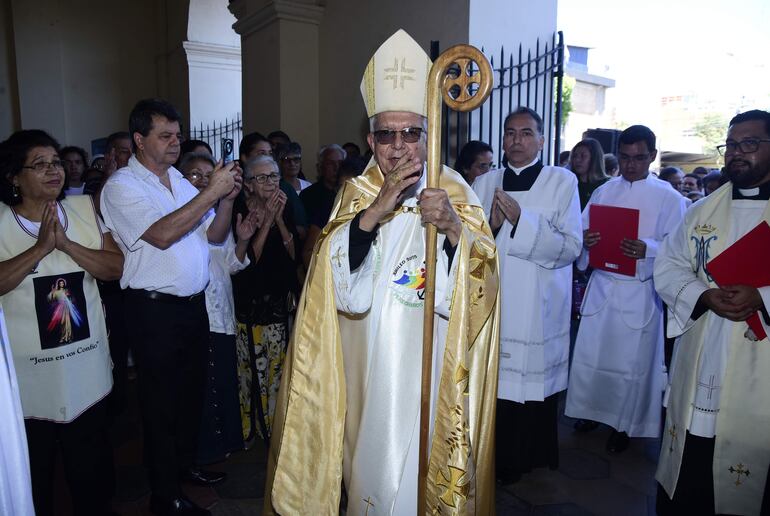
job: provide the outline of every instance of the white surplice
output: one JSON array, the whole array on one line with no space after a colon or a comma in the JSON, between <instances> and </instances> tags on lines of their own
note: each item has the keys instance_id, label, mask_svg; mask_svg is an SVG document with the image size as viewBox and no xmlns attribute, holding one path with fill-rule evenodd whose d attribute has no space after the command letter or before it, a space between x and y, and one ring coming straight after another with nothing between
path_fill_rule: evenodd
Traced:
<instances>
[{"instance_id":1,"label":"white surplice","mask_svg":"<svg viewBox=\"0 0 770 516\"><path fill-rule=\"evenodd\" d=\"M519 402L542 400L567 388L572 277L572 264L582 249L582 228L576 176L564 168L544 166L530 190L505 192L521 205L521 214L512 238L513 226L506 219L496 236L500 267L502 302L498 398ZM490 214L495 188L503 186L504 169L497 169L476 178L472 187L479 197L485 212Z\"/></svg>"},{"instance_id":2,"label":"white surplice","mask_svg":"<svg viewBox=\"0 0 770 516\"><path fill-rule=\"evenodd\" d=\"M683 218L686 209L685 198L666 183L650 174L645 178L631 183L622 177L614 178L595 190L583 212L583 227L590 229L590 209L593 204L639 209L639 227L638 238L646 243L645 259L636 260L636 276L632 277L598 269L591 274L581 309L581 319L571 366L565 414L572 417L602 422L633 437L659 437L662 395L666 382L663 348L663 310L653 282L653 268L658 249L663 240ZM578 260L578 268L585 270L590 255L585 249Z\"/></svg>"},{"instance_id":3,"label":"white surplice","mask_svg":"<svg viewBox=\"0 0 770 516\"><path fill-rule=\"evenodd\" d=\"M368 515L413 514L417 505L417 477L419 450L419 429L423 304L418 287L425 265L425 233L417 207L417 194L426 186L424 173L413 195L403 202L404 209L392 219L380 225L377 235L363 263L354 271L349 270L349 222L333 235L330 252L343 351L347 397L347 411L344 436L343 476L348 495L348 513L357 513L367 500L373 503L368 510ZM443 248L445 237L439 233L436 276L436 318L433 352L432 413L439 386L449 310L456 262L448 272L448 260Z\"/></svg>"}]
</instances>

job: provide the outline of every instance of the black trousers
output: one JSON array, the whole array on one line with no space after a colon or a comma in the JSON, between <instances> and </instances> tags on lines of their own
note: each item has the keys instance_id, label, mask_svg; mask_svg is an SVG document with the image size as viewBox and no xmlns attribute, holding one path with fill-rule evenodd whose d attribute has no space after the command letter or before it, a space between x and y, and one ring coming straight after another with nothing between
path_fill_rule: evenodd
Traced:
<instances>
[{"instance_id":1,"label":"black trousers","mask_svg":"<svg viewBox=\"0 0 770 516\"><path fill-rule=\"evenodd\" d=\"M657 514L663 516L676 516L689 514L706 516L715 514L714 495L713 460L715 445L715 438L709 438L693 435L687 432L680 471L673 499L669 498L667 493L659 483L658 487L656 505ZM763 500L760 514L765 515L770 514L770 474L765 483Z\"/></svg>"},{"instance_id":2,"label":"black trousers","mask_svg":"<svg viewBox=\"0 0 770 516\"><path fill-rule=\"evenodd\" d=\"M124 299L125 293L120 287L119 281L113 281L105 282L99 281L98 286L104 307L108 332L108 338L111 358L113 363L113 388L109 396L109 413L113 418L125 410L127 403L127 386L128 382L127 367L129 348L129 337L127 329L126 310Z\"/></svg>"},{"instance_id":3,"label":"black trousers","mask_svg":"<svg viewBox=\"0 0 770 516\"><path fill-rule=\"evenodd\" d=\"M514 481L519 479L522 474L530 472L533 468L546 466L557 470L559 461L557 424L558 414L558 393L547 397L543 402L533 401L519 403L502 399L497 399L496 434L496 465L497 475L501 480Z\"/></svg>"},{"instance_id":4,"label":"black trousers","mask_svg":"<svg viewBox=\"0 0 770 516\"><path fill-rule=\"evenodd\" d=\"M107 400L101 400L70 423L61 423L30 419L24 420L28 444L31 473L33 500L37 516L54 515L54 476L57 452L61 449L63 467L73 504L73 515L100 516L108 513L115 486L112 452L107 435Z\"/></svg>"},{"instance_id":5,"label":"black trousers","mask_svg":"<svg viewBox=\"0 0 770 516\"><path fill-rule=\"evenodd\" d=\"M134 353L138 376L139 399L144 429L144 453L151 489L156 496L165 499L180 497L179 472L193 465L203 402L206 358L209 328L204 296L200 295L191 300L159 300L146 298L141 291L127 290L125 301L131 348Z\"/></svg>"}]
</instances>

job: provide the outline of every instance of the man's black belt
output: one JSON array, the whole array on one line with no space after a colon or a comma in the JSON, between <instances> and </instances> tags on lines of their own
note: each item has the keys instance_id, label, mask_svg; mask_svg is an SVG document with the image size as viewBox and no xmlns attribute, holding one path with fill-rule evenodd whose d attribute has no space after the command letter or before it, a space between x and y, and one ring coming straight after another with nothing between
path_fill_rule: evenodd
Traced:
<instances>
[{"instance_id":1,"label":"man's black belt","mask_svg":"<svg viewBox=\"0 0 770 516\"><path fill-rule=\"evenodd\" d=\"M141 289L134 289L128 288L126 292L152 300L173 303L188 303L197 301L203 298L204 294L204 291L199 292L190 296L178 296L170 294Z\"/></svg>"}]
</instances>

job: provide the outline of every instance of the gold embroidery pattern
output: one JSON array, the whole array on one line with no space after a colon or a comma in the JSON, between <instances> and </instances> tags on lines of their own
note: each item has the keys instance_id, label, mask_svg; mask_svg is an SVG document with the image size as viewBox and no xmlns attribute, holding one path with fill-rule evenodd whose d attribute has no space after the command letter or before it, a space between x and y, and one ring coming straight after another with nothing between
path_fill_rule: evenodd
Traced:
<instances>
[{"instance_id":1,"label":"gold embroidery pattern","mask_svg":"<svg viewBox=\"0 0 770 516\"><path fill-rule=\"evenodd\" d=\"M747 468L747 466L739 462L736 466L730 466L727 470L732 474L738 475L734 483L737 487L744 483L740 476L742 475L748 478L751 472Z\"/></svg>"},{"instance_id":2,"label":"gold embroidery pattern","mask_svg":"<svg viewBox=\"0 0 770 516\"><path fill-rule=\"evenodd\" d=\"M436 476L436 485L445 488L441 496L439 497L442 502L449 507L458 508L458 503L467 499L470 487L468 483L461 483L465 474L464 470L452 466L448 466L449 472L449 476L445 475L444 471L439 470Z\"/></svg>"},{"instance_id":3,"label":"gold embroidery pattern","mask_svg":"<svg viewBox=\"0 0 770 516\"><path fill-rule=\"evenodd\" d=\"M452 455L455 451L460 450L463 457L467 457L469 453L469 444L468 439L469 427L463 416L464 408L457 404L452 411L453 426L451 431L445 441L448 446L449 444L449 454Z\"/></svg>"},{"instance_id":4,"label":"gold embroidery pattern","mask_svg":"<svg viewBox=\"0 0 770 516\"><path fill-rule=\"evenodd\" d=\"M708 235L708 234L712 233L718 229L716 227L711 225L712 224L701 224L703 225L698 225L694 227L694 232L702 236Z\"/></svg>"},{"instance_id":5,"label":"gold embroidery pattern","mask_svg":"<svg viewBox=\"0 0 770 516\"><path fill-rule=\"evenodd\" d=\"M455 373L455 382L459 385L464 382L463 394L466 396L468 395L469 379L470 374L468 369L464 367L464 364L459 364L457 369Z\"/></svg>"},{"instance_id":6,"label":"gold embroidery pattern","mask_svg":"<svg viewBox=\"0 0 770 516\"><path fill-rule=\"evenodd\" d=\"M487 273L487 268L491 274L494 270L494 257L480 251L475 242L471 248L470 253L471 270L470 275L475 279L482 282L486 281Z\"/></svg>"},{"instance_id":7,"label":"gold embroidery pattern","mask_svg":"<svg viewBox=\"0 0 770 516\"><path fill-rule=\"evenodd\" d=\"M393 67L383 69L386 74L383 80L392 80L394 90L400 87L400 89L404 89L404 85L405 81L415 81L414 75L417 69L407 68L405 58L401 58L400 69L399 68L399 63L398 58L394 58L394 63Z\"/></svg>"},{"instance_id":8,"label":"gold embroidery pattern","mask_svg":"<svg viewBox=\"0 0 770 516\"><path fill-rule=\"evenodd\" d=\"M677 434L676 425L672 425L671 429L670 427L668 431L668 432L671 436L671 438L669 450L670 453L674 451L673 444L674 446L674 442L677 438Z\"/></svg>"}]
</instances>

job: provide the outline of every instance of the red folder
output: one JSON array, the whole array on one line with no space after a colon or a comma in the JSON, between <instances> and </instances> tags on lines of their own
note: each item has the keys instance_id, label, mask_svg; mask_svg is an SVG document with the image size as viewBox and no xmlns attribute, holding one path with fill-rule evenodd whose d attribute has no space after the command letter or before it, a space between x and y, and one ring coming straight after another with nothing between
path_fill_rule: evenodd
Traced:
<instances>
[{"instance_id":1,"label":"red folder","mask_svg":"<svg viewBox=\"0 0 770 516\"><path fill-rule=\"evenodd\" d=\"M636 259L623 255L620 245L623 239L638 239L639 210L605 205L591 204L589 214L589 232L600 232L601 238L597 244L590 249L589 263L591 267L629 276L636 276Z\"/></svg>"},{"instance_id":2,"label":"red folder","mask_svg":"<svg viewBox=\"0 0 770 516\"><path fill-rule=\"evenodd\" d=\"M721 286L740 285L752 286L756 288L770 286L770 267L767 262L770 255L770 227L767 222L763 221L721 253L707 264L707 270L717 284ZM767 336L759 318L761 314L755 313L746 322L760 341Z\"/></svg>"}]
</instances>

